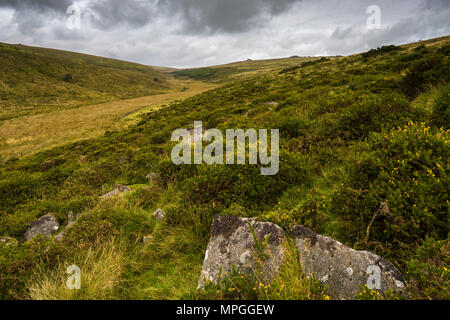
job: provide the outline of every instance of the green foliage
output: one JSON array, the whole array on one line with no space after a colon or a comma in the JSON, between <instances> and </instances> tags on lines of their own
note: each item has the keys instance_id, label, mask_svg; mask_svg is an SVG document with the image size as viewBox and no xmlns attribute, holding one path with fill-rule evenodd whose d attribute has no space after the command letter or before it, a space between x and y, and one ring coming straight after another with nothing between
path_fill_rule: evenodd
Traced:
<instances>
[{"instance_id":1,"label":"green foliage","mask_svg":"<svg viewBox=\"0 0 450 320\"><path fill-rule=\"evenodd\" d=\"M417 252L414 257L407 265L409 278L410 291L415 297L423 299L450 299L450 244L449 239L439 241L429 237L427 237L423 242L421 246L417 248Z\"/></svg>"},{"instance_id":2,"label":"green foliage","mask_svg":"<svg viewBox=\"0 0 450 320\"><path fill-rule=\"evenodd\" d=\"M341 235L352 242L369 242L385 254L392 255L398 258L404 253L401 249L406 245L411 245L428 235L441 239L447 236L448 228L448 188L447 161L449 154L449 132L431 128L424 124L411 122L403 127L371 134L368 141L360 144L357 149L357 155L348 160L349 172L348 179L333 197L331 211L345 221ZM387 201L389 210L379 210L380 204ZM373 225L368 224L375 217ZM366 238L369 231L371 236Z\"/></svg>"},{"instance_id":3,"label":"green foliage","mask_svg":"<svg viewBox=\"0 0 450 320\"><path fill-rule=\"evenodd\" d=\"M449 129L450 123L450 84L445 84L440 91L438 96L433 106L432 121L434 125L438 127L442 127L445 129Z\"/></svg>"},{"instance_id":4,"label":"green foliage","mask_svg":"<svg viewBox=\"0 0 450 320\"><path fill-rule=\"evenodd\" d=\"M64 250L59 244L51 244L42 239L37 239L36 241L17 245L5 246L0 245L0 300L18 299L22 299L27 283L27 278L33 275L38 267L50 269L56 265L60 256L63 254Z\"/></svg>"},{"instance_id":5,"label":"green foliage","mask_svg":"<svg viewBox=\"0 0 450 320\"><path fill-rule=\"evenodd\" d=\"M217 72L217 70L212 68L203 68L199 69L190 69L172 72L173 75L177 78L191 78L197 80L208 80L212 78Z\"/></svg>"},{"instance_id":6,"label":"green foliage","mask_svg":"<svg viewBox=\"0 0 450 320\"><path fill-rule=\"evenodd\" d=\"M402 50L402 48L394 45L390 45L386 46L383 46L379 48L375 49L371 49L371 50L361 55L365 58L370 58L375 57L389 53L397 52L398 51Z\"/></svg>"},{"instance_id":7,"label":"green foliage","mask_svg":"<svg viewBox=\"0 0 450 320\"><path fill-rule=\"evenodd\" d=\"M331 60L325 57L322 57L322 58L315 60L311 61L303 62L300 67L302 68L315 65L321 63L326 62Z\"/></svg>"},{"instance_id":8,"label":"green foliage","mask_svg":"<svg viewBox=\"0 0 450 320\"><path fill-rule=\"evenodd\" d=\"M430 55L422 59L413 63L409 68L401 84L403 92L409 97L414 98L428 86L443 83L449 80L449 71L450 65L447 59L439 55Z\"/></svg>"}]
</instances>

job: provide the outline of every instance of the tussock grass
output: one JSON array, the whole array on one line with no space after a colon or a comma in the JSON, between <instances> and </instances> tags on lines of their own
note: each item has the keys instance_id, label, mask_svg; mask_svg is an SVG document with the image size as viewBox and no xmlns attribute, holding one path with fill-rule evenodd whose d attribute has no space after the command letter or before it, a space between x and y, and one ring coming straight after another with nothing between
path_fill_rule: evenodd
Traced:
<instances>
[{"instance_id":1,"label":"tussock grass","mask_svg":"<svg viewBox=\"0 0 450 320\"><path fill-rule=\"evenodd\" d=\"M26 298L34 300L99 300L116 299L118 288L121 284L121 275L124 269L125 263L125 257L120 244L114 238L96 247L92 246L84 252L77 252L72 259L58 265L53 271L45 270L38 271L36 275L31 279ZM81 288L72 290L68 288L66 283L69 276L66 271L69 265L77 265L81 270Z\"/></svg>"}]
</instances>

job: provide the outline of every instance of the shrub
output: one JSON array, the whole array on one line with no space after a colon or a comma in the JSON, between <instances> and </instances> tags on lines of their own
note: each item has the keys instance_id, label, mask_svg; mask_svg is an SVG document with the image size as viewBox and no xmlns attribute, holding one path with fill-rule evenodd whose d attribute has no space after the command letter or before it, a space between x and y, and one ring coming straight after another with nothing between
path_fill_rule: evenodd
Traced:
<instances>
[{"instance_id":1,"label":"shrub","mask_svg":"<svg viewBox=\"0 0 450 320\"><path fill-rule=\"evenodd\" d=\"M447 191L449 180L446 170L450 150L448 145L450 132L431 128L423 124L411 122L403 127L371 134L369 140L359 145L356 156L352 157L348 163L349 176L339 191L334 194L330 211L342 220L341 236L351 243L358 242L364 246L374 247L386 254L401 258L401 250L429 236L442 239L447 237L449 204ZM380 210L381 203L386 203L388 209Z\"/></svg>"},{"instance_id":2,"label":"shrub","mask_svg":"<svg viewBox=\"0 0 450 320\"><path fill-rule=\"evenodd\" d=\"M371 50L361 55L365 58L375 57L383 54L395 52L401 50L402 50L402 48L394 45L389 45L387 46L383 46L379 48L375 49L371 49Z\"/></svg>"},{"instance_id":3,"label":"shrub","mask_svg":"<svg viewBox=\"0 0 450 320\"><path fill-rule=\"evenodd\" d=\"M422 59L413 63L405 75L401 85L403 91L408 97L413 98L417 96L421 92L429 85L437 84L443 82L448 81L450 73L449 70L449 64L444 61L440 55L434 55L433 56Z\"/></svg>"},{"instance_id":4,"label":"shrub","mask_svg":"<svg viewBox=\"0 0 450 320\"><path fill-rule=\"evenodd\" d=\"M450 243L449 239L443 240L436 240L430 237L425 239L422 244L417 250L415 257L407 264L408 275L409 279L409 291L414 298L423 299L450 299Z\"/></svg>"},{"instance_id":5,"label":"shrub","mask_svg":"<svg viewBox=\"0 0 450 320\"><path fill-rule=\"evenodd\" d=\"M337 134L341 135L348 139L354 139L365 138L372 132L379 132L383 128L388 128L407 120L409 105L408 101L401 95L393 93L381 95L370 95L356 102L349 107L341 111L341 116L338 121L337 128Z\"/></svg>"},{"instance_id":6,"label":"shrub","mask_svg":"<svg viewBox=\"0 0 450 320\"><path fill-rule=\"evenodd\" d=\"M64 77L64 81L67 82L71 82L73 81L73 77L72 74L66 74Z\"/></svg>"},{"instance_id":7,"label":"shrub","mask_svg":"<svg viewBox=\"0 0 450 320\"><path fill-rule=\"evenodd\" d=\"M433 124L439 127L443 127L444 129L448 129L450 125L450 84L446 84L440 91L438 96L433 106L432 120Z\"/></svg>"}]
</instances>

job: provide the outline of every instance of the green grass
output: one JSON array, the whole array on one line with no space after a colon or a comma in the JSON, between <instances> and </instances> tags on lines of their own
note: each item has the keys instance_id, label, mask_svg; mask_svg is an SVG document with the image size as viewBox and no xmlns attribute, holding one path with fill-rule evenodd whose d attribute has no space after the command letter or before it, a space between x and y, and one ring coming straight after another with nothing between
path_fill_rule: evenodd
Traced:
<instances>
[{"instance_id":1,"label":"green grass","mask_svg":"<svg viewBox=\"0 0 450 320\"><path fill-rule=\"evenodd\" d=\"M107 296L120 299L241 298L326 298L319 285L302 278L295 259L291 259L276 283L255 295L248 279L236 278L228 287L246 295L235 295L218 288L200 295L196 289L213 217L217 214L228 214L273 221L289 231L293 224L302 224L357 249L371 250L389 259L402 271L410 285L409 298L448 299L450 274L448 174L450 153L448 123L439 121L448 114L449 56L450 37L402 46L399 50L379 50L375 54L333 58L303 65L301 60L266 62L244 62L241 66L245 71L221 75L219 70L211 81L222 82L219 87L143 115L138 123L126 129L107 132L104 136L67 144L23 158L13 158L0 165L0 235L21 239L29 224L46 213L54 212L61 223L66 223L68 211L83 215L63 243L54 244L41 240L11 248L0 248L0 297L4 299L27 297L32 287L36 291L35 271L39 270L43 280L62 263L77 264L75 253L108 244L112 237L120 242L121 255L125 260L119 283ZM281 130L280 172L274 177L261 177L259 165L236 166L174 166L170 160L172 130L193 124L194 120L202 120L204 128L277 128ZM101 202L98 197L113 189L115 184L133 185L133 191L115 200ZM164 208L167 220L158 224L151 216L156 208ZM159 180L150 184L145 177L149 172L159 172ZM379 204L387 201L390 214L378 215ZM143 235L154 237L146 246L141 242ZM360 298L368 298L370 293L363 291ZM278 102L277 106L268 106L266 102Z\"/></svg>"}]
</instances>

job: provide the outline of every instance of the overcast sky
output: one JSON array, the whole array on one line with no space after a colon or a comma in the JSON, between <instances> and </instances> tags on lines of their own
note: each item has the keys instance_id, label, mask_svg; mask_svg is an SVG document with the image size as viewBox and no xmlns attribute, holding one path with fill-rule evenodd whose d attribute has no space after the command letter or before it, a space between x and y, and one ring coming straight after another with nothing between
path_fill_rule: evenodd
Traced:
<instances>
[{"instance_id":1,"label":"overcast sky","mask_svg":"<svg viewBox=\"0 0 450 320\"><path fill-rule=\"evenodd\" d=\"M450 0L223 0L0 0L0 42L17 43L75 51L153 65L181 67L207 66L249 59L260 59L293 56L344 55L364 51L381 45L406 43L450 34ZM366 11L371 4L380 8L380 25L376 24L376 13ZM67 10L74 3L81 13L79 29L72 27L77 27L77 10Z\"/></svg>"}]
</instances>

